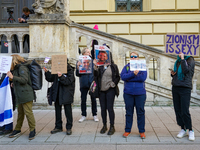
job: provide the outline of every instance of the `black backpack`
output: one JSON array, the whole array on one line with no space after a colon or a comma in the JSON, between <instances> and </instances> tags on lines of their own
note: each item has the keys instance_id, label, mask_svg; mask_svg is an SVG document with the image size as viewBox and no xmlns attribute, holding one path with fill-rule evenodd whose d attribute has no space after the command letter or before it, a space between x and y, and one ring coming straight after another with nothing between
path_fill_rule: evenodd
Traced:
<instances>
[{"instance_id":1,"label":"black backpack","mask_svg":"<svg viewBox=\"0 0 200 150\"><path fill-rule=\"evenodd\" d=\"M29 66L30 75L31 79L32 85L33 90L40 90L42 87L42 80L43 82L42 77L42 69L40 65L34 60L33 60Z\"/></svg>"}]
</instances>

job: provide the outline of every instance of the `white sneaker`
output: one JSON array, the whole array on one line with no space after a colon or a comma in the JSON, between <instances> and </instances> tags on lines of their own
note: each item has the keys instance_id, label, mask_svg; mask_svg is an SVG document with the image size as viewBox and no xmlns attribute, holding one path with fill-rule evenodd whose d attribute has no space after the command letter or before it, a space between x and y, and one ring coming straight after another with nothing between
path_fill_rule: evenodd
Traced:
<instances>
[{"instance_id":1,"label":"white sneaker","mask_svg":"<svg viewBox=\"0 0 200 150\"><path fill-rule=\"evenodd\" d=\"M94 117L94 121L97 122L99 121L98 117L96 116L92 116Z\"/></svg>"},{"instance_id":2,"label":"white sneaker","mask_svg":"<svg viewBox=\"0 0 200 150\"><path fill-rule=\"evenodd\" d=\"M187 135L187 134L186 130L182 129L177 136L178 138L182 138Z\"/></svg>"},{"instance_id":3,"label":"white sneaker","mask_svg":"<svg viewBox=\"0 0 200 150\"><path fill-rule=\"evenodd\" d=\"M84 116L82 116L79 120L80 123L84 121L85 119L86 121L86 117Z\"/></svg>"},{"instance_id":4,"label":"white sneaker","mask_svg":"<svg viewBox=\"0 0 200 150\"><path fill-rule=\"evenodd\" d=\"M193 131L189 131L189 139L190 141L194 141L195 140L194 131L192 130Z\"/></svg>"}]
</instances>

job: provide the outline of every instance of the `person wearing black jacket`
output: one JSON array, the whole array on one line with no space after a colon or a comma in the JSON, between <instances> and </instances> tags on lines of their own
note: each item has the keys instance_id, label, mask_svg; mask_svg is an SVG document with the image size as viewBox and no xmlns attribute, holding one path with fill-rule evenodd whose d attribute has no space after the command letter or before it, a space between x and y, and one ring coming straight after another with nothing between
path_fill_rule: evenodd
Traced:
<instances>
[{"instance_id":1,"label":"person wearing black jacket","mask_svg":"<svg viewBox=\"0 0 200 150\"><path fill-rule=\"evenodd\" d=\"M19 23L27 23L28 18L29 20L29 15L31 14L35 14L34 10L33 9L29 9L29 8L25 6L26 7L23 7L22 11L23 13L21 18L18 18Z\"/></svg>"},{"instance_id":2,"label":"person wearing black jacket","mask_svg":"<svg viewBox=\"0 0 200 150\"><path fill-rule=\"evenodd\" d=\"M171 71L172 81L172 92L174 108L176 116L177 123L181 128L181 130L177 136L179 138L181 138L187 135L187 129L189 129L189 140L194 141L195 139L194 135L194 131L192 129L192 125L191 116L189 110L191 94L192 84L192 80L194 72L195 62L193 57L191 56L184 56L183 52L182 54L181 52L177 57L177 59L174 65L174 71Z\"/></svg>"},{"instance_id":3,"label":"person wearing black jacket","mask_svg":"<svg viewBox=\"0 0 200 150\"><path fill-rule=\"evenodd\" d=\"M119 94L118 84L120 79L118 67L117 66L112 59L112 53L110 52L111 65L97 66L97 62L95 58L94 63L94 76L97 77L98 81L99 97L101 109L101 113L103 124L103 126L101 130L100 131L101 134L105 133L107 130L107 110L108 110L110 121L110 128L107 134L110 135L114 134L115 131L114 124L115 115L114 110L114 103L115 95L118 96Z\"/></svg>"},{"instance_id":4,"label":"person wearing black jacket","mask_svg":"<svg viewBox=\"0 0 200 150\"><path fill-rule=\"evenodd\" d=\"M62 127L62 113L61 115L62 109L62 105L64 106L65 114L67 122L66 125L66 133L67 135L71 135L72 134L72 130L71 130L73 123L72 111L72 107L71 104L73 103L74 97L75 85L74 68L69 64L67 64L67 73L65 74L58 72L58 74L53 74L45 68L43 68L45 72L45 77L48 82L53 82L53 83L50 95L52 100L53 102L54 100L55 110L55 118L56 116L55 123L55 127L51 132L51 134L54 134L63 130Z\"/></svg>"}]
</instances>

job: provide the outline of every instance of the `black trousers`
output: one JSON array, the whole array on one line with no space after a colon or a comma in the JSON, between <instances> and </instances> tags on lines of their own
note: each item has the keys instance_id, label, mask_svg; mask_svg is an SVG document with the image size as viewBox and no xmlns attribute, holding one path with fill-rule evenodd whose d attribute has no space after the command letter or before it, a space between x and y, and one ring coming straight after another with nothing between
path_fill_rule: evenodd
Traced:
<instances>
[{"instance_id":1,"label":"black trousers","mask_svg":"<svg viewBox=\"0 0 200 150\"><path fill-rule=\"evenodd\" d=\"M54 105L55 107L55 115L56 119L55 124L55 128L60 129L62 129L62 113L61 113L62 111L62 105L59 105L59 100L57 99ZM66 129L71 129L73 124L72 109L71 104L65 104L67 105L63 105L64 107L65 114L67 122L66 125Z\"/></svg>"},{"instance_id":2,"label":"black trousers","mask_svg":"<svg viewBox=\"0 0 200 150\"><path fill-rule=\"evenodd\" d=\"M99 97L101 109L101 114L104 126L105 124L106 126L107 120L107 110L108 110L110 122L111 125L114 125L115 114L114 111L114 103L115 93L115 89L113 88L111 88L106 91L101 91Z\"/></svg>"},{"instance_id":3,"label":"black trousers","mask_svg":"<svg viewBox=\"0 0 200 150\"><path fill-rule=\"evenodd\" d=\"M190 129L192 129L192 125L191 118L189 110L191 94L191 90L190 88L180 87L173 86L172 89L173 100L174 108L176 116L177 124L183 128Z\"/></svg>"},{"instance_id":4,"label":"black trousers","mask_svg":"<svg viewBox=\"0 0 200 150\"><path fill-rule=\"evenodd\" d=\"M86 108L87 94L89 90L89 88L82 88L80 89L81 93L81 108L82 114L80 115L84 116L87 116ZM93 116L96 116L97 114L97 109L96 98L92 98L91 96L91 107Z\"/></svg>"}]
</instances>

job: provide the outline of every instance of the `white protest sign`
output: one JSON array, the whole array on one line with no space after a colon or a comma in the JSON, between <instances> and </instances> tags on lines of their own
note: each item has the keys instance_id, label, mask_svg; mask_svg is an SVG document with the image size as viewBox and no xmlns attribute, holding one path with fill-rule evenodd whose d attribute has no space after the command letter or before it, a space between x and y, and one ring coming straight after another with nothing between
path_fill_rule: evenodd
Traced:
<instances>
[{"instance_id":1,"label":"white protest sign","mask_svg":"<svg viewBox=\"0 0 200 150\"><path fill-rule=\"evenodd\" d=\"M50 59L50 57L45 57L44 63L48 63Z\"/></svg>"},{"instance_id":2,"label":"white protest sign","mask_svg":"<svg viewBox=\"0 0 200 150\"><path fill-rule=\"evenodd\" d=\"M11 66L12 58L11 56L0 56L0 72L3 73L8 73L6 72L10 71Z\"/></svg>"},{"instance_id":3,"label":"white protest sign","mask_svg":"<svg viewBox=\"0 0 200 150\"><path fill-rule=\"evenodd\" d=\"M142 71L146 71L146 60L130 60L130 71L133 71L137 70Z\"/></svg>"},{"instance_id":4,"label":"white protest sign","mask_svg":"<svg viewBox=\"0 0 200 150\"><path fill-rule=\"evenodd\" d=\"M170 54L178 55L181 51L184 55L195 56L199 56L199 52L200 38L200 34L182 34L168 33L165 40L166 42L166 48L165 53Z\"/></svg>"}]
</instances>

